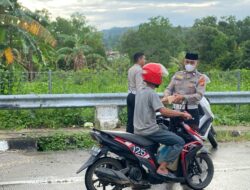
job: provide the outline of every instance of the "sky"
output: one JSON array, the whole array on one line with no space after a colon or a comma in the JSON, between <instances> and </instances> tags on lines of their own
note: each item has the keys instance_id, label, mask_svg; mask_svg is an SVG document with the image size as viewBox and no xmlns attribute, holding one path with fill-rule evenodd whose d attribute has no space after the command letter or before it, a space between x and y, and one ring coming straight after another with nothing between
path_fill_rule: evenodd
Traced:
<instances>
[{"instance_id":1,"label":"sky","mask_svg":"<svg viewBox=\"0 0 250 190\"><path fill-rule=\"evenodd\" d=\"M39 10L45 8L51 13L52 20L59 16L61 17L68 18L76 11L85 15L89 24L100 30L107 29L114 27L118 27L135 26L147 21L149 17L162 16L169 18L170 22L175 26L181 25L182 26L191 26L196 18L200 18L213 15L219 17L233 15L240 19L250 16L250 0L173 0L18 0L22 5L33 11L38 9Z\"/></svg>"}]
</instances>

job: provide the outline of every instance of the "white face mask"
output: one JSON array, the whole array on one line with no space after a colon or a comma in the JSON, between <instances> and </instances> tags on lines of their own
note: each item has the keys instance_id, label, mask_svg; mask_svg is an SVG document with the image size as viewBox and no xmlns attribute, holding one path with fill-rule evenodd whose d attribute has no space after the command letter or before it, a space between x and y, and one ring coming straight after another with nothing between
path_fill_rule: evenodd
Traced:
<instances>
[{"instance_id":1,"label":"white face mask","mask_svg":"<svg viewBox=\"0 0 250 190\"><path fill-rule=\"evenodd\" d=\"M185 65L185 67L186 71L191 72L195 70L196 66L189 64Z\"/></svg>"}]
</instances>

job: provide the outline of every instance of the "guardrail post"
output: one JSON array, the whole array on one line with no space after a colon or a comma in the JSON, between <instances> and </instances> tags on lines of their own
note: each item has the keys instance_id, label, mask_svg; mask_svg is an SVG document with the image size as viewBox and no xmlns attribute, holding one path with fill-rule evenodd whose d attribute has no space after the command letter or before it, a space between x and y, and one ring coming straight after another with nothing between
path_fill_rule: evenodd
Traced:
<instances>
[{"instance_id":1,"label":"guardrail post","mask_svg":"<svg viewBox=\"0 0 250 190\"><path fill-rule=\"evenodd\" d=\"M240 91L241 91L241 73L239 70L237 73L237 90ZM236 106L237 117L239 118L240 106L238 103Z\"/></svg>"},{"instance_id":2,"label":"guardrail post","mask_svg":"<svg viewBox=\"0 0 250 190\"><path fill-rule=\"evenodd\" d=\"M237 90L240 91L241 91L241 73L239 70L237 73Z\"/></svg>"},{"instance_id":3,"label":"guardrail post","mask_svg":"<svg viewBox=\"0 0 250 190\"><path fill-rule=\"evenodd\" d=\"M52 73L50 69L48 72L48 90L49 94L52 94Z\"/></svg>"},{"instance_id":4,"label":"guardrail post","mask_svg":"<svg viewBox=\"0 0 250 190\"><path fill-rule=\"evenodd\" d=\"M110 105L111 106L96 106L96 110L95 121L96 127L99 127L101 129L113 129L117 127L119 121L118 116L118 106L114 106Z\"/></svg>"}]
</instances>

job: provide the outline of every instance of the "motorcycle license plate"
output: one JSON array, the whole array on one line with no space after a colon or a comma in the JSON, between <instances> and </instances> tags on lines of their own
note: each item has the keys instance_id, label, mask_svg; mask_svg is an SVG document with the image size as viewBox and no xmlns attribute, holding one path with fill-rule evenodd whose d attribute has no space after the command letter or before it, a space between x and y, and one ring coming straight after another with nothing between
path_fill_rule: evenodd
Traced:
<instances>
[{"instance_id":1,"label":"motorcycle license plate","mask_svg":"<svg viewBox=\"0 0 250 190\"><path fill-rule=\"evenodd\" d=\"M99 154L101 150L99 147L95 146L93 146L90 153L91 153L91 155L95 156Z\"/></svg>"}]
</instances>

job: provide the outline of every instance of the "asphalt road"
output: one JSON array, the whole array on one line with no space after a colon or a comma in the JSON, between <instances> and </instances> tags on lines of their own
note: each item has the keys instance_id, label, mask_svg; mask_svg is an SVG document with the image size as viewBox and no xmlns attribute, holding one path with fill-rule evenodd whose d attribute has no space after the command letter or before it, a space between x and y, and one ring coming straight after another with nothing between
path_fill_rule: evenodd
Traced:
<instances>
[{"instance_id":1,"label":"asphalt road","mask_svg":"<svg viewBox=\"0 0 250 190\"><path fill-rule=\"evenodd\" d=\"M55 152L37 153L39 152L0 152L0 190L34 190L32 189L41 190L82 190L86 189L84 185L84 173L77 175L74 173L88 157L88 151L77 151ZM250 142L245 143L230 143L220 144L219 149L211 153L215 168L215 174L213 180L206 190L250 190ZM161 185L153 186L151 189L164 190L187 190L187 187L183 187L179 184L165 184Z\"/></svg>"}]
</instances>

